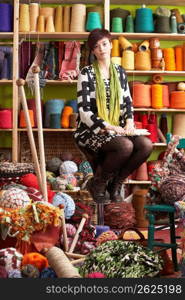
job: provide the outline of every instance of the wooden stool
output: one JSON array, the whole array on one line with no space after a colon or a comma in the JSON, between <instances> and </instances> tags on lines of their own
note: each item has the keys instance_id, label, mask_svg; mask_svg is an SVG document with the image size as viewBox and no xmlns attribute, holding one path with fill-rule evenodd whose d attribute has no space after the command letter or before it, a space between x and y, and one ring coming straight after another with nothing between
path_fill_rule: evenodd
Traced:
<instances>
[{"instance_id":1,"label":"wooden stool","mask_svg":"<svg viewBox=\"0 0 185 300\"><path fill-rule=\"evenodd\" d=\"M175 216L174 218L175 212L175 208L174 206L166 205L145 205L144 208L148 211L147 215L148 215L149 222L148 229L148 248L152 250L155 246L164 247L167 249L171 248L172 258L173 263L175 272L176 271L178 271L177 252L177 247L176 238L180 237L176 236L175 229ZM163 229L167 227L170 227L170 243L163 243L155 241L154 236L154 232ZM168 215L169 220L169 224L165 225L162 225L156 228L155 227L155 217L154 213L158 213L159 212L166 212Z\"/></svg>"}]
</instances>

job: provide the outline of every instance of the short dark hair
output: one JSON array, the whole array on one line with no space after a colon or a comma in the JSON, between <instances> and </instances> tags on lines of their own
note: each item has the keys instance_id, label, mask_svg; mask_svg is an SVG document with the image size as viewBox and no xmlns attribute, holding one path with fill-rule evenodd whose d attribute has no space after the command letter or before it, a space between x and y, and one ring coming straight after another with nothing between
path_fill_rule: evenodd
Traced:
<instances>
[{"instance_id":1,"label":"short dark hair","mask_svg":"<svg viewBox=\"0 0 185 300\"><path fill-rule=\"evenodd\" d=\"M90 50L94 50L96 43L100 40L104 38L108 38L110 42L111 40L111 35L109 31L105 29L101 29L97 28L93 30L92 30L89 35L87 42L90 49Z\"/></svg>"}]
</instances>

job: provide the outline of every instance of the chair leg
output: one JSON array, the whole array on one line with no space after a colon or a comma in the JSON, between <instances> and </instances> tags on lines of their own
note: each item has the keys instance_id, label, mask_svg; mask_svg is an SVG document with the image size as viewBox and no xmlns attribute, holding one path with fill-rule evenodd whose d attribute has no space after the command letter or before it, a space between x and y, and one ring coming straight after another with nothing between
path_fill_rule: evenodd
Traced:
<instances>
[{"instance_id":1,"label":"chair leg","mask_svg":"<svg viewBox=\"0 0 185 300\"><path fill-rule=\"evenodd\" d=\"M154 224L155 222L155 218L153 214L149 213L148 216L149 220L148 233L148 248L152 250L153 248L154 236L155 228Z\"/></svg>"},{"instance_id":2,"label":"chair leg","mask_svg":"<svg viewBox=\"0 0 185 300\"><path fill-rule=\"evenodd\" d=\"M178 268L177 253L176 236L175 229L175 222L174 213L169 213L170 225L170 236L171 244L176 245L176 247L172 247L171 250L172 255L172 259L174 266L174 270L177 271L178 271Z\"/></svg>"}]
</instances>

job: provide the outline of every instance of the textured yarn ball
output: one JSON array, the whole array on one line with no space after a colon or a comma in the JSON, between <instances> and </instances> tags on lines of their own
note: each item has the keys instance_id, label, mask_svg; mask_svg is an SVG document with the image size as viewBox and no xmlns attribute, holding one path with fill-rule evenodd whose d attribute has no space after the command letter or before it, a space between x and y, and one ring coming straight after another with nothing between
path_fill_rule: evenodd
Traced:
<instances>
[{"instance_id":1,"label":"textured yarn ball","mask_svg":"<svg viewBox=\"0 0 185 300\"><path fill-rule=\"evenodd\" d=\"M27 192L21 189L17 188L10 188L10 189L2 191L1 190L0 203L0 207L13 209L22 208L31 203L31 201L29 197L28 196Z\"/></svg>"},{"instance_id":2,"label":"textured yarn ball","mask_svg":"<svg viewBox=\"0 0 185 300\"><path fill-rule=\"evenodd\" d=\"M60 167L59 171L60 175L65 174L73 174L78 171L78 167L76 163L72 161L67 160L69 161L64 161L60 166Z\"/></svg>"},{"instance_id":3,"label":"textured yarn ball","mask_svg":"<svg viewBox=\"0 0 185 300\"><path fill-rule=\"evenodd\" d=\"M46 169L51 172L56 173L59 171L59 168L62 162L62 161L61 159L57 157L53 157L51 160L47 161L46 165Z\"/></svg>"},{"instance_id":4,"label":"textured yarn ball","mask_svg":"<svg viewBox=\"0 0 185 300\"><path fill-rule=\"evenodd\" d=\"M15 248L11 247L9 248L5 248L0 250L0 265L4 267L5 268L7 272L11 271L15 269L19 269L20 268L23 255L16 250Z\"/></svg>"},{"instance_id":5,"label":"textured yarn ball","mask_svg":"<svg viewBox=\"0 0 185 300\"><path fill-rule=\"evenodd\" d=\"M38 189L39 189L39 186L37 176L31 173L27 174L26 174L22 176L21 176L20 180L21 184L22 184L28 187L32 187Z\"/></svg>"},{"instance_id":6,"label":"textured yarn ball","mask_svg":"<svg viewBox=\"0 0 185 300\"><path fill-rule=\"evenodd\" d=\"M98 236L96 243L97 246L102 244L103 243L104 243L111 240L117 240L118 238L118 237L114 232L110 230L110 231L103 232L103 233Z\"/></svg>"},{"instance_id":7,"label":"textured yarn ball","mask_svg":"<svg viewBox=\"0 0 185 300\"><path fill-rule=\"evenodd\" d=\"M106 277L103 273L99 272L91 272L93 273L89 273L86 277L87 278L106 278Z\"/></svg>"},{"instance_id":8,"label":"textured yarn ball","mask_svg":"<svg viewBox=\"0 0 185 300\"><path fill-rule=\"evenodd\" d=\"M50 267L46 268L45 268L41 271L40 276L40 278L57 278L57 276L54 270Z\"/></svg>"},{"instance_id":9,"label":"textured yarn ball","mask_svg":"<svg viewBox=\"0 0 185 300\"><path fill-rule=\"evenodd\" d=\"M75 203L71 196L67 195L68 194L61 192L59 192L55 194L53 198L52 204L57 207L62 204L64 205L64 208L65 218L68 219L74 214L75 210Z\"/></svg>"},{"instance_id":10,"label":"textured yarn ball","mask_svg":"<svg viewBox=\"0 0 185 300\"><path fill-rule=\"evenodd\" d=\"M40 273L37 267L31 264L29 264L22 266L21 271L21 273L22 277L33 278L38 278L40 275Z\"/></svg>"},{"instance_id":11,"label":"textured yarn ball","mask_svg":"<svg viewBox=\"0 0 185 300\"><path fill-rule=\"evenodd\" d=\"M22 275L20 270L16 269L9 271L8 274L8 278L22 278Z\"/></svg>"},{"instance_id":12,"label":"textured yarn ball","mask_svg":"<svg viewBox=\"0 0 185 300\"><path fill-rule=\"evenodd\" d=\"M40 271L45 268L48 267L48 261L46 257L39 253L35 252L30 252L32 253L28 253L23 256L22 262L22 266L25 265L29 264L33 265L39 269L39 271Z\"/></svg>"}]
</instances>

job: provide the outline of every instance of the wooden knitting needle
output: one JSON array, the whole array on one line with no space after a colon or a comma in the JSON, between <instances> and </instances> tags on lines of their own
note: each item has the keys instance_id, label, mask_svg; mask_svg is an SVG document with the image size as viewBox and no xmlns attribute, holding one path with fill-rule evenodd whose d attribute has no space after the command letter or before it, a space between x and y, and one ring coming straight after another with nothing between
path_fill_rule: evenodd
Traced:
<instances>
[{"instance_id":1,"label":"wooden knitting needle","mask_svg":"<svg viewBox=\"0 0 185 300\"><path fill-rule=\"evenodd\" d=\"M61 219L62 227L61 225L62 229L63 237L64 246L64 250L67 251L68 251L68 240L66 227L65 218L64 209L64 205L62 204L60 204L59 207L61 210Z\"/></svg>"},{"instance_id":2,"label":"wooden knitting needle","mask_svg":"<svg viewBox=\"0 0 185 300\"><path fill-rule=\"evenodd\" d=\"M16 82L19 89L20 95L20 97L24 113L27 127L28 136L30 144L31 151L33 159L35 165L35 169L38 180L39 185L41 192L42 190L42 180L41 175L39 162L37 152L34 138L32 128L29 114L26 97L25 94L24 86L25 84L25 80L23 79L18 79L17 82Z\"/></svg>"},{"instance_id":3,"label":"wooden knitting needle","mask_svg":"<svg viewBox=\"0 0 185 300\"><path fill-rule=\"evenodd\" d=\"M34 66L32 69L34 76L34 82L35 94L36 112L38 128L38 136L39 148L40 164L42 180L43 188L43 194L45 201L48 201L47 182L46 179L46 170L45 155L44 144L43 133L42 120L41 101L40 92L39 79L39 75L40 69L38 66Z\"/></svg>"},{"instance_id":4,"label":"wooden knitting needle","mask_svg":"<svg viewBox=\"0 0 185 300\"><path fill-rule=\"evenodd\" d=\"M72 253L74 250L78 240L80 232L81 232L83 228L85 223L89 216L87 215L89 214L83 214L82 217L81 221L79 225L73 240L69 250L69 253Z\"/></svg>"}]
</instances>

